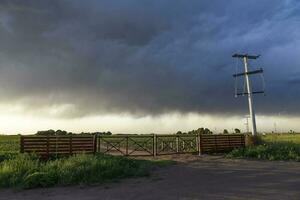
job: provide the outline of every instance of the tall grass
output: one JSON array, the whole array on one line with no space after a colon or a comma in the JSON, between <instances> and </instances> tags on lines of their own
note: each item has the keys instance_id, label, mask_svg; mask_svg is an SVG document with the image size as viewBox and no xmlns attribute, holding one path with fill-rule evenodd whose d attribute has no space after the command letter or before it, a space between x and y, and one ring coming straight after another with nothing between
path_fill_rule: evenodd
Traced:
<instances>
[{"instance_id":1,"label":"tall grass","mask_svg":"<svg viewBox=\"0 0 300 200\"><path fill-rule=\"evenodd\" d=\"M287 136L285 135L281 136L264 136L260 137L259 142L260 140L260 144L253 146L245 147L247 148L236 149L230 152L227 156L227 157L234 158L251 158L267 160L273 160L296 161L300 162L300 148L299 137L297 136L294 137L290 135Z\"/></svg>"},{"instance_id":2,"label":"tall grass","mask_svg":"<svg viewBox=\"0 0 300 200\"><path fill-rule=\"evenodd\" d=\"M46 161L42 161L31 155L25 154L21 154L10 159L5 160L0 163L0 187L31 188L40 187L61 186L79 184L89 184L100 183L108 181L117 180L122 178L131 177L145 176L149 175L151 168L160 164L151 161L130 159L125 157L121 157L104 155L78 155L67 158Z\"/></svg>"}]
</instances>

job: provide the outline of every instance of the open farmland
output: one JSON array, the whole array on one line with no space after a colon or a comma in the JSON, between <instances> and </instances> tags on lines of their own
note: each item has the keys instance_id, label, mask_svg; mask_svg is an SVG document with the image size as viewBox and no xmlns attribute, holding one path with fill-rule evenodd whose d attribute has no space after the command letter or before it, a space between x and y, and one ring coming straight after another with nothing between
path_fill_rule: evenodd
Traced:
<instances>
[{"instance_id":1,"label":"open farmland","mask_svg":"<svg viewBox=\"0 0 300 200\"><path fill-rule=\"evenodd\" d=\"M300 144L300 134L269 134L267 135L262 137L263 140L267 142L291 142L293 143Z\"/></svg>"},{"instance_id":2,"label":"open farmland","mask_svg":"<svg viewBox=\"0 0 300 200\"><path fill-rule=\"evenodd\" d=\"M8 152L12 153L19 152L20 145L19 145L20 140L20 136L16 135L0 135L0 153Z\"/></svg>"}]
</instances>

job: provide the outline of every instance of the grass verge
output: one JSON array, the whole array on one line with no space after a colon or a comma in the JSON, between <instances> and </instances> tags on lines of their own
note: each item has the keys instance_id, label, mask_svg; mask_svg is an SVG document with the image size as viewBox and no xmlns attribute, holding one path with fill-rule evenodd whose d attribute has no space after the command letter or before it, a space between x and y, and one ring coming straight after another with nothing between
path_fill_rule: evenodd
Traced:
<instances>
[{"instance_id":1,"label":"grass verge","mask_svg":"<svg viewBox=\"0 0 300 200\"><path fill-rule=\"evenodd\" d=\"M251 158L267 160L274 160L295 161L300 161L300 144L298 144L291 142L263 142L263 144L260 144L255 146L251 146L244 148L240 149L236 149L232 151L228 154L227 155L228 158Z\"/></svg>"},{"instance_id":2,"label":"grass verge","mask_svg":"<svg viewBox=\"0 0 300 200\"><path fill-rule=\"evenodd\" d=\"M156 166L165 166L172 163L166 161L155 161L139 160L116 156L102 155L78 155L66 158L56 159L57 160L42 161L32 155L24 154L20 154L4 160L0 164L0 187L5 188L13 187L14 188L32 188L41 187L62 186L80 184L88 185L91 184L95 184L112 181L124 178L133 177L148 176L150 173L152 168Z\"/></svg>"}]
</instances>

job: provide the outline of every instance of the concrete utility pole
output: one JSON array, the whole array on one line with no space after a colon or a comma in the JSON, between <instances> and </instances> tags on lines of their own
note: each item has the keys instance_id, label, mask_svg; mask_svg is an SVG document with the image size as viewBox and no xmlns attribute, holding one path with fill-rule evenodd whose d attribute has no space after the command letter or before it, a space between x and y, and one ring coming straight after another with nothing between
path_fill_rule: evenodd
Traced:
<instances>
[{"instance_id":1,"label":"concrete utility pole","mask_svg":"<svg viewBox=\"0 0 300 200\"><path fill-rule=\"evenodd\" d=\"M254 92L252 91L251 82L249 78L249 75L251 75L259 73L263 73L263 70L261 69L253 71L249 71L248 66L248 59L257 59L259 56L250 55L246 54L235 54L231 57L238 58L242 58L244 63L244 73L234 74L233 76L236 78L240 76L244 76L245 78L247 88L247 92L239 93L235 94L238 95L247 95L248 97L249 110L251 123L251 129L252 135L257 135L256 123L254 106L253 105L253 99L252 94L263 93L265 92L263 91L258 91Z\"/></svg>"},{"instance_id":2,"label":"concrete utility pole","mask_svg":"<svg viewBox=\"0 0 300 200\"><path fill-rule=\"evenodd\" d=\"M249 109L251 122L252 124L251 128L253 136L254 135L258 134L257 133L256 125L255 112L253 104L252 95L251 81L250 81L248 73L248 58L249 57L245 56L243 58L245 70L245 76L247 88L248 96Z\"/></svg>"}]
</instances>

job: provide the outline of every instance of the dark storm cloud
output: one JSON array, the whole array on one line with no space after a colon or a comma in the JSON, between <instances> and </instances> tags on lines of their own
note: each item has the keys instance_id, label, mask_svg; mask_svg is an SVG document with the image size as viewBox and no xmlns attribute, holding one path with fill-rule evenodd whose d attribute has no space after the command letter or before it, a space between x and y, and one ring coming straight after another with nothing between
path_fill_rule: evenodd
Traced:
<instances>
[{"instance_id":1,"label":"dark storm cloud","mask_svg":"<svg viewBox=\"0 0 300 200\"><path fill-rule=\"evenodd\" d=\"M266 114L285 112L297 115L300 111L298 104L300 97L299 84L294 83L299 81L300 23L300 4L296 1L280 0L232 1L143 1L137 0L123 1L81 1L77 0L25 1L10 1L0 1L0 80L1 102L6 103L20 102L32 110L46 106L70 104L72 108L64 114L71 117L103 113L120 113L127 112L140 115L158 114L170 112L229 113L234 114L246 112L245 99L233 99L234 81L231 74L235 72L235 62L230 55L235 52L263 54L257 65L266 69L267 97L257 97L257 107L259 112Z\"/></svg>"}]
</instances>

